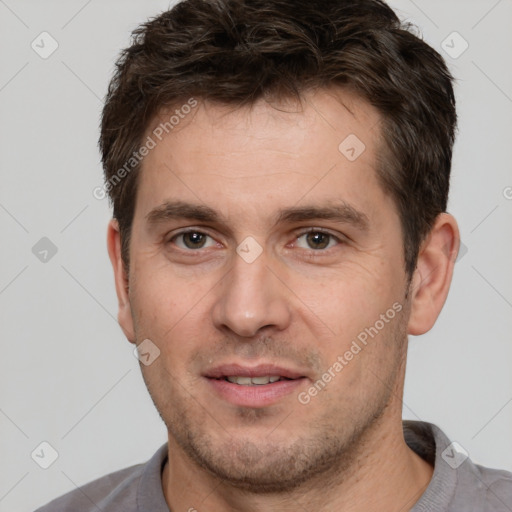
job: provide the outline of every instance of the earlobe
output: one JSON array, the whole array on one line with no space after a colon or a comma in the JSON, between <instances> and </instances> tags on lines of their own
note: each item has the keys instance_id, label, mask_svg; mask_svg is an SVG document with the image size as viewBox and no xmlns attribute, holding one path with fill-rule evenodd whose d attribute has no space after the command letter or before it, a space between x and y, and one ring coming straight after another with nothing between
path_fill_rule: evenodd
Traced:
<instances>
[{"instance_id":1,"label":"earlobe","mask_svg":"<svg viewBox=\"0 0 512 512\"><path fill-rule=\"evenodd\" d=\"M439 315L446 300L452 279L453 271L460 244L459 232L456 220L451 214L441 213L437 218L431 231L421 246L416 267L411 284L410 294L411 298L411 312L408 325L408 334L419 335L426 333L432 328Z\"/></svg>"},{"instance_id":2,"label":"earlobe","mask_svg":"<svg viewBox=\"0 0 512 512\"><path fill-rule=\"evenodd\" d=\"M131 343L135 343L135 335L129 295L129 282L121 254L121 240L118 222L113 218L109 223L107 231L107 245L109 257L113 268L116 292L118 300L118 321L126 337Z\"/></svg>"}]
</instances>

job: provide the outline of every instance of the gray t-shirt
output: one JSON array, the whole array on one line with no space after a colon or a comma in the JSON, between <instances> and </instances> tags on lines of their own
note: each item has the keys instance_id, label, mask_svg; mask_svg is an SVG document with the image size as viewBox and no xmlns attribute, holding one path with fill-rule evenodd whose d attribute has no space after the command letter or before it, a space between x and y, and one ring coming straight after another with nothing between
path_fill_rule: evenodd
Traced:
<instances>
[{"instance_id":1,"label":"gray t-shirt","mask_svg":"<svg viewBox=\"0 0 512 512\"><path fill-rule=\"evenodd\" d=\"M473 463L457 446L453 444L437 426L429 423L416 421L403 421L405 439L409 447L434 466L434 472L429 486L410 512L512 512L512 473L502 470L489 469ZM163 495L161 480L162 470L167 457L167 444L164 444L147 463L133 466L102 477L54 500L35 512L127 512L170 512ZM199 503L190 505L200 510Z\"/></svg>"}]
</instances>

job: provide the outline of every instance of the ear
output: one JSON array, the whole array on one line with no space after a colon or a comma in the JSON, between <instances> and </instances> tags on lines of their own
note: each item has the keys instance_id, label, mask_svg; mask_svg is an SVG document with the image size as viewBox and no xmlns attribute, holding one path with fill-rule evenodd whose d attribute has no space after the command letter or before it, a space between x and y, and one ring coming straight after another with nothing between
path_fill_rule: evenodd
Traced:
<instances>
[{"instance_id":1,"label":"ear","mask_svg":"<svg viewBox=\"0 0 512 512\"><path fill-rule=\"evenodd\" d=\"M135 338L133 320L131 312L129 293L129 280L125 270L121 255L121 240L118 222L113 218L109 223L107 233L107 246L110 259L113 267L116 291L118 299L118 321L126 337L131 343L135 343Z\"/></svg>"},{"instance_id":2,"label":"ear","mask_svg":"<svg viewBox=\"0 0 512 512\"><path fill-rule=\"evenodd\" d=\"M417 264L413 277L410 290L411 298L411 312L408 325L408 334L419 335L426 333L432 328L439 315L446 300L452 279L453 271L460 245L459 229L456 221L452 215L445 213L439 214L431 231L420 247Z\"/></svg>"}]
</instances>

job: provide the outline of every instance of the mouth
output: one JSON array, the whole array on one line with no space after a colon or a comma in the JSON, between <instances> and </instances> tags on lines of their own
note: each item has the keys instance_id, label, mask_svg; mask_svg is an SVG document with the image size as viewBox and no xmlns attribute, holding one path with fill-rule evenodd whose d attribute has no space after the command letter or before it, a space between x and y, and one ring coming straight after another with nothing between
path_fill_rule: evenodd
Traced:
<instances>
[{"instance_id":1,"label":"mouth","mask_svg":"<svg viewBox=\"0 0 512 512\"><path fill-rule=\"evenodd\" d=\"M252 367L234 364L219 366L208 371L203 375L216 396L234 405L255 408L268 406L277 403L306 384L308 378L299 371L268 364L262 364Z\"/></svg>"},{"instance_id":2,"label":"mouth","mask_svg":"<svg viewBox=\"0 0 512 512\"><path fill-rule=\"evenodd\" d=\"M246 386L257 385L257 386L264 385L281 381L289 380L293 380L285 377L279 376L263 376L257 377L235 376L228 376L223 379L234 384Z\"/></svg>"}]
</instances>

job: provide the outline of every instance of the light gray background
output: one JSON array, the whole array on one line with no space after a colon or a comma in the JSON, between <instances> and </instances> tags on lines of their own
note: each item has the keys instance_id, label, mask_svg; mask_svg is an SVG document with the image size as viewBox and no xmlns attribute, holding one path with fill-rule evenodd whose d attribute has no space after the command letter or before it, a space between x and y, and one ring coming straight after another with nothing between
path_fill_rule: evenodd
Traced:
<instances>
[{"instance_id":1,"label":"light gray background","mask_svg":"<svg viewBox=\"0 0 512 512\"><path fill-rule=\"evenodd\" d=\"M0 0L0 166L0 227L3 241L0 254L0 308L2 341L0 383L0 511L28 512L62 493L113 470L146 460L166 439L166 432L149 398L130 346L117 324L114 285L104 239L110 214L107 201L94 199L91 191L103 182L97 144L100 109L115 58L137 24L167 8L168 1L56 1ZM442 52L458 80L457 93L460 124L454 159L450 212L457 217L466 251L458 261L450 296L435 328L422 338L411 338L403 417L434 422L460 443L477 463L512 470L512 270L512 180L510 147L512 142L512 31L512 0L478 0L401 0L392 2L401 16L417 24L428 42ZM45 440L58 451L58 459L45 471L32 460L31 453ZM48 31L60 46L48 59L42 59L30 46L42 31ZM457 59L446 55L440 44L456 30L470 45ZM42 237L48 237L59 251L44 264L31 251ZM462 41L451 35L446 42L459 52Z\"/></svg>"}]
</instances>

